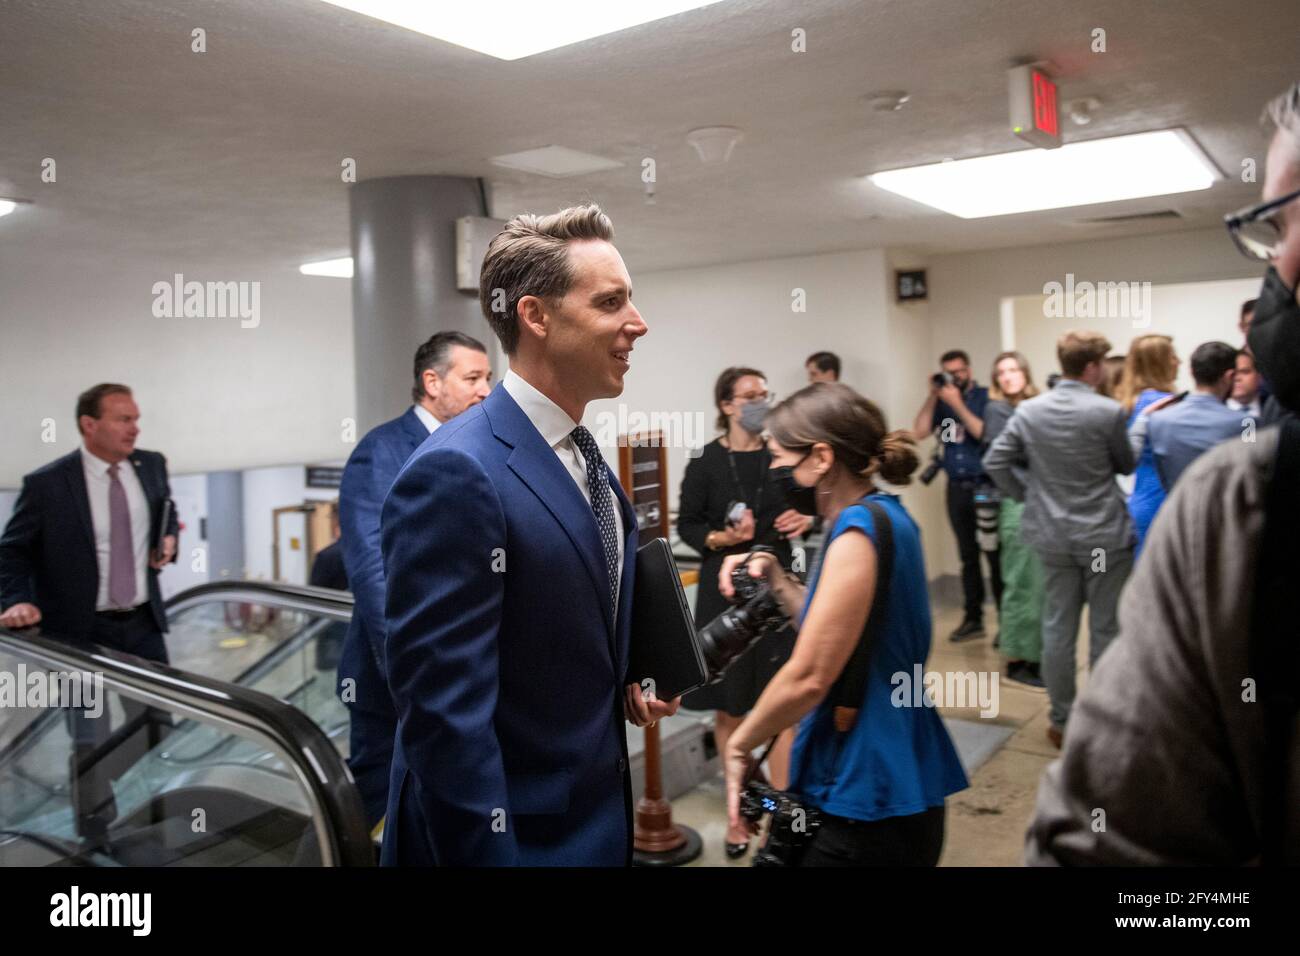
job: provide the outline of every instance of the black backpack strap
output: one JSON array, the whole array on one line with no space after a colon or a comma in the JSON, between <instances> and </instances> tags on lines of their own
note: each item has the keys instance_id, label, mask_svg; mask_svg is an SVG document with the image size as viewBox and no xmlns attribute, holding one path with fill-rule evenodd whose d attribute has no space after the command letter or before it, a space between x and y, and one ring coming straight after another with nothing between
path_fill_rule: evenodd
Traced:
<instances>
[{"instance_id":1,"label":"black backpack strap","mask_svg":"<svg viewBox=\"0 0 1300 956\"><path fill-rule=\"evenodd\" d=\"M833 706L833 716L836 729L843 732L850 730L856 720L866 689L871 653L884 626L886 616L894 562L894 547L892 526L884 508L878 502L863 500L864 504L872 515L878 561L878 570L872 605L866 624L848 664L832 688L829 696Z\"/></svg>"},{"instance_id":2,"label":"black backpack strap","mask_svg":"<svg viewBox=\"0 0 1300 956\"><path fill-rule=\"evenodd\" d=\"M1288 834L1288 815L1295 811L1287 805L1287 779L1295 757L1293 731L1300 705L1295 675L1300 671L1300 640L1297 636L1294 614L1297 542L1300 538L1300 420L1291 419L1281 422L1275 467L1265 497L1265 519L1261 547L1258 554L1250 640L1253 670L1265 716L1265 776L1261 857L1265 865L1295 864L1296 859L1287 860L1287 837L1297 838L1293 823Z\"/></svg>"}]
</instances>

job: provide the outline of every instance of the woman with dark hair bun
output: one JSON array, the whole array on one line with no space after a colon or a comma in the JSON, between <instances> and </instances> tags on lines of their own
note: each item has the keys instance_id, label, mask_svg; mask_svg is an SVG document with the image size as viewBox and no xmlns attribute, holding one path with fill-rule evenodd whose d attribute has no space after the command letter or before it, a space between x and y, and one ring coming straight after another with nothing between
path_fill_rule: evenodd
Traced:
<instances>
[{"instance_id":1,"label":"woman with dark hair bun","mask_svg":"<svg viewBox=\"0 0 1300 956\"><path fill-rule=\"evenodd\" d=\"M777 406L765 419L772 462L799 510L820 515L829 531L806 587L765 551L727 557L718 575L721 592L732 596L731 570L743 563L752 576L767 580L797 632L793 651L731 737L723 754L731 826L748 826L739 814L739 795L753 765L752 751L797 723L789 787L804 805L819 810L821 823L799 860L801 866L936 865L943 845L945 797L969 786L953 745L934 706L914 706L914 696L894 693L899 673L911 681L927 659L931 641L931 619L919 530L897 496L877 489L876 476L896 486L908 483L918 463L909 432L889 431L877 406L847 386L825 383L808 386ZM841 679L862 642L866 681L859 698L847 699ZM887 541L888 580L879 580L881 542Z\"/></svg>"}]
</instances>

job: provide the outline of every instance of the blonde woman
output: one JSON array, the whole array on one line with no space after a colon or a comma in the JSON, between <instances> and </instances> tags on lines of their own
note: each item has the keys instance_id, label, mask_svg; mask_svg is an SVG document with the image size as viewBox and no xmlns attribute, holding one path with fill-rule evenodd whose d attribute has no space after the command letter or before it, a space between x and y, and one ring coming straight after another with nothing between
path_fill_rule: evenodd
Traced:
<instances>
[{"instance_id":1,"label":"blonde woman","mask_svg":"<svg viewBox=\"0 0 1300 956\"><path fill-rule=\"evenodd\" d=\"M1144 335L1133 340L1126 356L1124 370L1116 397L1124 406L1130 427L1146 407L1172 394L1180 362L1168 335ZM1142 448L1135 473L1134 489L1128 500L1129 511L1134 523L1137 539L1134 552L1135 560L1139 554L1147 532L1165 496L1157 471L1153 454L1149 442Z\"/></svg>"},{"instance_id":2,"label":"blonde woman","mask_svg":"<svg viewBox=\"0 0 1300 956\"><path fill-rule=\"evenodd\" d=\"M1021 541L1020 526L1024 503L1004 496L999 509L999 537L1003 582L1003 590L1000 608L1000 649L1007 659L1006 679L1041 690L1045 685L1040 672L1042 641L1041 628L1044 600L1044 576L1039 557ZM1038 394L1028 362L1020 352L1006 350L995 358L992 368L989 404L986 409L983 439L987 446L1000 434L1019 403Z\"/></svg>"}]
</instances>

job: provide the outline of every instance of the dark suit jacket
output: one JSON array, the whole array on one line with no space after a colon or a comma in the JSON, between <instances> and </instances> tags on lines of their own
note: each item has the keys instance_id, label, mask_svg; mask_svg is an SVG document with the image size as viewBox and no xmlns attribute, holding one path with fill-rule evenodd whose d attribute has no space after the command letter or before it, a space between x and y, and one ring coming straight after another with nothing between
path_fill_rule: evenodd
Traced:
<instances>
[{"instance_id":1,"label":"dark suit jacket","mask_svg":"<svg viewBox=\"0 0 1300 956\"><path fill-rule=\"evenodd\" d=\"M343 559L355 603L338 668L339 692L343 693L342 680L355 680L355 694L350 705L381 718L395 733L396 721L384 672L384 626L385 576L380 544L380 515L383 501L402 466L430 433L411 408L402 415L371 430L360 441L345 466L340 487L339 506ZM385 748L391 747L391 740L382 742Z\"/></svg>"},{"instance_id":2,"label":"dark suit jacket","mask_svg":"<svg viewBox=\"0 0 1300 956\"><path fill-rule=\"evenodd\" d=\"M384 864L495 865L628 865L631 851L631 800L623 709L637 535L635 515L616 481L610 480L627 535L617 613L611 608L607 573L593 511L558 457L500 384L488 398L433 433L406 463L383 505L382 544L387 574L387 673L399 719L382 855Z\"/></svg>"},{"instance_id":3,"label":"dark suit jacket","mask_svg":"<svg viewBox=\"0 0 1300 956\"><path fill-rule=\"evenodd\" d=\"M340 541L335 541L317 553L312 563L309 581L310 586L327 588L348 592L348 582Z\"/></svg>"},{"instance_id":4,"label":"dark suit jacket","mask_svg":"<svg viewBox=\"0 0 1300 956\"><path fill-rule=\"evenodd\" d=\"M35 604L42 612L41 632L70 641L89 641L93 627L99 580L93 526L80 448L26 476L13 513L0 540L0 604L5 608L23 602ZM150 507L150 546L157 540L163 505L170 497L165 457L157 452L137 450L129 457ZM167 623L156 570L148 567L146 575L150 608L159 631L167 632ZM167 533L177 535L178 521L173 506Z\"/></svg>"}]
</instances>

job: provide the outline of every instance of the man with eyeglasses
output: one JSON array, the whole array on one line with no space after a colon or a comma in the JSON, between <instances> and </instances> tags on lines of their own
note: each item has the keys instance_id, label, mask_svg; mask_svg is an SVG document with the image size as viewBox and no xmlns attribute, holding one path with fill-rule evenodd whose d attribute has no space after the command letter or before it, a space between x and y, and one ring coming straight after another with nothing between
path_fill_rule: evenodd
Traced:
<instances>
[{"instance_id":1,"label":"man with eyeglasses","mask_svg":"<svg viewBox=\"0 0 1300 956\"><path fill-rule=\"evenodd\" d=\"M1143 556L1121 600L1121 635L1102 658L1072 715L1062 757L1045 771L1026 845L1030 864L1238 865L1256 863L1300 864L1300 696L1295 689L1300 660L1292 595L1300 573L1300 371L1300 95L1299 82L1267 106L1266 117L1274 131L1266 162L1263 202L1225 218L1239 251L1269 267L1248 331L1249 347L1287 417L1278 427L1261 427L1252 441L1228 441L1201 456L1179 479L1152 527ZM1098 826L1097 808L1104 808L1104 826Z\"/></svg>"}]
</instances>

